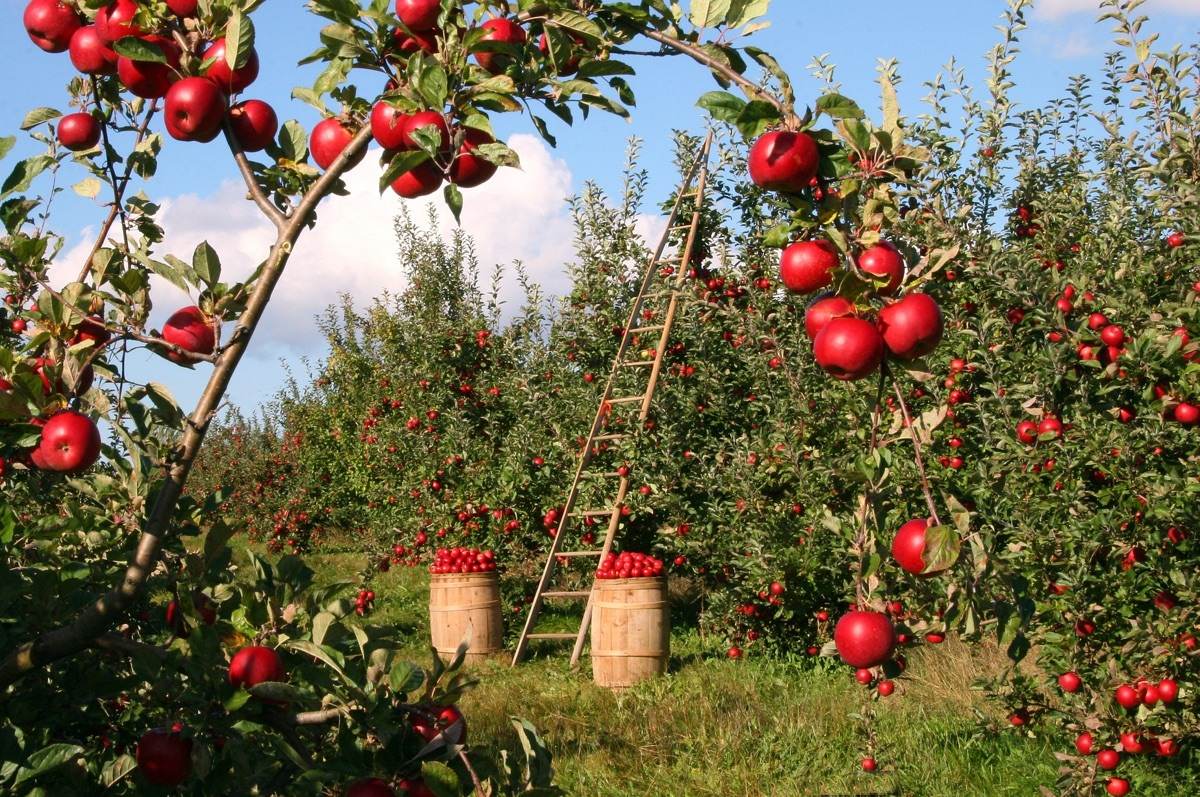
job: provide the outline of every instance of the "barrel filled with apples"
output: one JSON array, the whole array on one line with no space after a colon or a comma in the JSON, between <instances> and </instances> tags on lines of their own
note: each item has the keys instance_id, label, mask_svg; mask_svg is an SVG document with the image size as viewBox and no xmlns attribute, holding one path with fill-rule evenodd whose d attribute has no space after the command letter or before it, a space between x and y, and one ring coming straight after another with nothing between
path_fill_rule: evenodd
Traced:
<instances>
[{"instance_id":1,"label":"barrel filled with apples","mask_svg":"<svg viewBox=\"0 0 1200 797\"><path fill-rule=\"evenodd\" d=\"M661 560L639 553L608 554L597 570L591 624L591 654L594 683L612 689L626 688L667 671L670 647L670 627L667 581Z\"/></svg>"},{"instance_id":2,"label":"barrel filled with apples","mask_svg":"<svg viewBox=\"0 0 1200 797\"><path fill-rule=\"evenodd\" d=\"M444 660L452 659L461 643L466 639L468 646L465 663L474 663L490 658L502 650L503 628L498 577L493 551L464 548L438 549L431 568L429 609L432 646Z\"/></svg>"}]
</instances>

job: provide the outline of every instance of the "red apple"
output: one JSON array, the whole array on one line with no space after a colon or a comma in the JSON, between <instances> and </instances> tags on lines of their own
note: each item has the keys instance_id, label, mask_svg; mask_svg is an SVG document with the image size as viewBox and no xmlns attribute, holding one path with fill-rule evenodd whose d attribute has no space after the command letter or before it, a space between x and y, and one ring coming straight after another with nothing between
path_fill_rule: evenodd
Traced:
<instances>
[{"instance_id":1,"label":"red apple","mask_svg":"<svg viewBox=\"0 0 1200 797\"><path fill-rule=\"evenodd\" d=\"M571 47L565 62L556 64L557 74L561 76L569 76L577 73L582 58L576 50L576 46L582 46L584 43L582 39L572 36L575 46ZM542 55L549 58L551 54L549 40L547 34L543 32L540 36L538 42L538 48Z\"/></svg>"},{"instance_id":2,"label":"red apple","mask_svg":"<svg viewBox=\"0 0 1200 797\"><path fill-rule=\"evenodd\" d=\"M239 93L250 85L259 76L259 59L256 51L252 46L243 65L236 69L231 68L227 60L226 40L222 37L211 44L202 56L202 61L216 60L208 68L204 74L227 94L232 95Z\"/></svg>"},{"instance_id":3,"label":"red apple","mask_svg":"<svg viewBox=\"0 0 1200 797\"><path fill-rule=\"evenodd\" d=\"M429 787L421 777L410 779L401 779L398 785L401 790L401 797L437 797L435 793Z\"/></svg>"},{"instance_id":4,"label":"red apple","mask_svg":"<svg viewBox=\"0 0 1200 797\"><path fill-rule=\"evenodd\" d=\"M1120 741L1123 752L1128 754L1135 755L1145 752L1146 746L1140 734L1135 731L1128 731L1121 734Z\"/></svg>"},{"instance_id":5,"label":"red apple","mask_svg":"<svg viewBox=\"0 0 1200 797\"><path fill-rule=\"evenodd\" d=\"M1089 315L1088 324L1089 329L1093 331L1097 331L1107 326L1109 322L1107 318L1104 314L1098 312L1094 312Z\"/></svg>"},{"instance_id":6,"label":"red apple","mask_svg":"<svg viewBox=\"0 0 1200 797\"><path fill-rule=\"evenodd\" d=\"M839 261L838 253L832 243L825 239L793 242L782 253L780 261L780 277L786 289L794 293L808 294L832 284L832 271L837 268Z\"/></svg>"},{"instance_id":7,"label":"red apple","mask_svg":"<svg viewBox=\"0 0 1200 797\"><path fill-rule=\"evenodd\" d=\"M115 0L107 6L99 10L95 18L95 24L101 37L107 42L111 44L123 38L133 36L140 36L143 32L133 21L138 10L138 6L135 0Z\"/></svg>"},{"instance_id":8,"label":"red apple","mask_svg":"<svg viewBox=\"0 0 1200 797\"><path fill-rule=\"evenodd\" d=\"M101 130L99 122L90 113L78 112L62 116L57 127L57 139L67 149L78 152L90 150L97 146L101 138Z\"/></svg>"},{"instance_id":9,"label":"red apple","mask_svg":"<svg viewBox=\"0 0 1200 797\"><path fill-rule=\"evenodd\" d=\"M117 55L99 33L96 25L85 25L77 29L71 37L69 48L70 59L74 67L82 73L91 75L112 74L116 72Z\"/></svg>"},{"instance_id":10,"label":"red apple","mask_svg":"<svg viewBox=\"0 0 1200 797\"><path fill-rule=\"evenodd\" d=\"M1173 408L1173 417L1176 422L1186 426L1191 426L1200 423L1200 407L1186 402L1181 402Z\"/></svg>"},{"instance_id":11,"label":"red apple","mask_svg":"<svg viewBox=\"0 0 1200 797\"><path fill-rule=\"evenodd\" d=\"M1100 335L1102 342L1108 346L1119 347L1125 342L1126 336L1122 327L1111 324L1102 329Z\"/></svg>"},{"instance_id":12,"label":"red apple","mask_svg":"<svg viewBox=\"0 0 1200 797\"><path fill-rule=\"evenodd\" d=\"M1097 752L1097 764L1101 769L1110 770L1114 769L1119 765L1120 759L1120 755L1117 751L1107 748Z\"/></svg>"},{"instance_id":13,"label":"red apple","mask_svg":"<svg viewBox=\"0 0 1200 797\"><path fill-rule=\"evenodd\" d=\"M169 9L178 17L184 18L194 16L198 5L198 0L166 0Z\"/></svg>"},{"instance_id":14,"label":"red apple","mask_svg":"<svg viewBox=\"0 0 1200 797\"><path fill-rule=\"evenodd\" d=\"M272 106L262 100L252 99L235 104L229 111L229 120L235 136L244 152L257 152L263 150L274 141L278 128L278 118Z\"/></svg>"},{"instance_id":15,"label":"red apple","mask_svg":"<svg viewBox=\"0 0 1200 797\"><path fill-rule=\"evenodd\" d=\"M1160 700L1165 704L1169 704L1174 703L1177 698L1179 690L1177 682L1171 678L1164 678L1157 685Z\"/></svg>"},{"instance_id":16,"label":"red apple","mask_svg":"<svg viewBox=\"0 0 1200 797\"><path fill-rule=\"evenodd\" d=\"M890 242L882 241L860 252L857 261L858 265L861 270L869 274L887 278L887 282L881 286L876 288L877 293L884 296L894 295L900 286L905 274L905 265L902 255Z\"/></svg>"},{"instance_id":17,"label":"red apple","mask_svg":"<svg viewBox=\"0 0 1200 797\"><path fill-rule=\"evenodd\" d=\"M748 166L752 182L766 190L795 193L807 188L817 173L819 164L819 151L815 140L807 133L781 130L764 133L754 144L750 150Z\"/></svg>"},{"instance_id":18,"label":"red apple","mask_svg":"<svg viewBox=\"0 0 1200 797\"><path fill-rule=\"evenodd\" d=\"M411 199L429 195L438 189L443 180L443 174L436 164L431 161L425 161L409 171L402 174L391 183L391 187L394 192L403 198Z\"/></svg>"},{"instance_id":19,"label":"red apple","mask_svg":"<svg viewBox=\"0 0 1200 797\"><path fill-rule=\"evenodd\" d=\"M1107 780L1105 786L1106 792L1113 797L1124 797L1129 793L1131 786L1127 779L1119 777L1112 777Z\"/></svg>"},{"instance_id":20,"label":"red apple","mask_svg":"<svg viewBox=\"0 0 1200 797\"><path fill-rule=\"evenodd\" d=\"M855 309L853 303L838 294L829 296L820 297L811 302L806 310L805 319L806 332L810 340L815 340L818 335L833 318L852 315Z\"/></svg>"},{"instance_id":21,"label":"red apple","mask_svg":"<svg viewBox=\"0 0 1200 797\"><path fill-rule=\"evenodd\" d=\"M1077 692L1082 687L1082 680L1078 674L1073 671L1069 671L1060 675L1057 680L1060 687L1064 692L1071 693Z\"/></svg>"},{"instance_id":22,"label":"red apple","mask_svg":"<svg viewBox=\"0 0 1200 797\"><path fill-rule=\"evenodd\" d=\"M894 356L902 360L912 360L930 354L941 341L944 328L941 310L936 301L925 293L909 294L882 309L879 314L879 324L885 345Z\"/></svg>"},{"instance_id":23,"label":"red apple","mask_svg":"<svg viewBox=\"0 0 1200 797\"><path fill-rule=\"evenodd\" d=\"M167 131L173 138L182 141L211 142L220 132L227 109L226 99L220 88L208 78L196 77L186 77L173 84L167 92L164 108L164 118Z\"/></svg>"},{"instance_id":24,"label":"red apple","mask_svg":"<svg viewBox=\"0 0 1200 797\"><path fill-rule=\"evenodd\" d=\"M396 0L396 15L406 27L415 32L431 30L436 27L441 8L439 0Z\"/></svg>"},{"instance_id":25,"label":"red apple","mask_svg":"<svg viewBox=\"0 0 1200 797\"><path fill-rule=\"evenodd\" d=\"M213 320L207 317L198 307L190 306L176 311L165 323L162 332L163 340L193 354L208 355L214 352L216 344L216 333ZM169 351L166 356L176 362L189 362L186 358L173 351Z\"/></svg>"},{"instance_id":26,"label":"red apple","mask_svg":"<svg viewBox=\"0 0 1200 797\"><path fill-rule=\"evenodd\" d=\"M1138 707L1141 703L1141 699L1136 689L1126 683L1118 687L1114 694L1115 699L1118 704L1127 710L1132 710Z\"/></svg>"},{"instance_id":27,"label":"red apple","mask_svg":"<svg viewBox=\"0 0 1200 797\"><path fill-rule=\"evenodd\" d=\"M1063 433L1063 424L1058 418L1052 415L1046 415L1039 423L1037 428L1039 435L1047 434L1051 434L1056 438L1061 438Z\"/></svg>"},{"instance_id":28,"label":"red apple","mask_svg":"<svg viewBox=\"0 0 1200 797\"><path fill-rule=\"evenodd\" d=\"M389 787L385 781L375 778L370 778L356 781L348 786L345 792L345 797L395 797L395 792Z\"/></svg>"},{"instance_id":29,"label":"red apple","mask_svg":"<svg viewBox=\"0 0 1200 797\"><path fill-rule=\"evenodd\" d=\"M74 8L59 0L31 0L26 7L23 17L23 23L29 37L37 46L47 52L58 53L67 51L73 35L81 25L80 19Z\"/></svg>"},{"instance_id":30,"label":"red apple","mask_svg":"<svg viewBox=\"0 0 1200 797\"><path fill-rule=\"evenodd\" d=\"M449 170L449 178L451 182L461 187L467 188L479 186L491 179L498 169L497 165L472 152L479 146L495 142L487 132L469 127L464 132L463 141Z\"/></svg>"},{"instance_id":31,"label":"red apple","mask_svg":"<svg viewBox=\"0 0 1200 797\"><path fill-rule=\"evenodd\" d=\"M1175 248L1182 247L1186 240L1185 234L1177 231L1170 234L1167 238L1167 243L1170 247Z\"/></svg>"},{"instance_id":32,"label":"red apple","mask_svg":"<svg viewBox=\"0 0 1200 797\"><path fill-rule=\"evenodd\" d=\"M165 96L176 77L174 69L179 64L180 52L174 41L161 36L152 35L143 37L143 41L158 47L165 56L167 63L144 61L136 61L120 55L117 61L117 73L121 83L134 95L147 99L158 99Z\"/></svg>"},{"instance_id":33,"label":"red apple","mask_svg":"<svg viewBox=\"0 0 1200 797\"><path fill-rule=\"evenodd\" d=\"M273 649L261 646L249 646L241 649L232 657L228 669L228 681L235 688L248 688L264 682L280 682L286 678L286 670L278 653Z\"/></svg>"},{"instance_id":34,"label":"red apple","mask_svg":"<svg viewBox=\"0 0 1200 797\"><path fill-rule=\"evenodd\" d=\"M405 138L406 126L409 116L396 107L385 101L379 101L373 106L370 121L372 135L377 143L386 150L402 150L407 149Z\"/></svg>"},{"instance_id":35,"label":"red apple","mask_svg":"<svg viewBox=\"0 0 1200 797\"><path fill-rule=\"evenodd\" d=\"M145 779L153 785L171 788L178 786L188 778L191 772L191 764L192 740L184 737L179 733L164 729L156 729L145 733L139 740L136 750L136 761L138 770Z\"/></svg>"},{"instance_id":36,"label":"red apple","mask_svg":"<svg viewBox=\"0 0 1200 797\"><path fill-rule=\"evenodd\" d=\"M856 317L843 316L831 319L824 327L813 342L814 356L819 365L838 380L848 381L860 379L873 373L879 366L884 354L883 338L874 324Z\"/></svg>"},{"instance_id":37,"label":"red apple","mask_svg":"<svg viewBox=\"0 0 1200 797\"><path fill-rule=\"evenodd\" d=\"M401 144L400 149L407 150L420 149L412 135L417 129L431 127L439 133L440 144L437 150L442 153L446 153L451 139L449 128L446 122L444 115L436 111L426 110L409 115L404 121L401 137Z\"/></svg>"},{"instance_id":38,"label":"red apple","mask_svg":"<svg viewBox=\"0 0 1200 797\"><path fill-rule=\"evenodd\" d=\"M70 474L77 474L91 467L100 458L101 438L96 424L88 417L72 410L64 410L53 415L42 428L39 444L31 453L31 460L39 469Z\"/></svg>"},{"instance_id":39,"label":"red apple","mask_svg":"<svg viewBox=\"0 0 1200 797\"><path fill-rule=\"evenodd\" d=\"M901 568L912 574L930 576L945 569L944 567L934 571L927 571L927 566L923 558L926 545L926 532L932 523L926 519L915 519L903 524L894 537L891 549L892 555Z\"/></svg>"},{"instance_id":40,"label":"red apple","mask_svg":"<svg viewBox=\"0 0 1200 797\"><path fill-rule=\"evenodd\" d=\"M851 610L840 618L835 628L834 641L842 660L849 665L858 668L871 668L882 664L890 658L895 646L895 631L889 618L883 613L860 610Z\"/></svg>"},{"instance_id":41,"label":"red apple","mask_svg":"<svg viewBox=\"0 0 1200 797\"><path fill-rule=\"evenodd\" d=\"M328 169L349 144L354 137L354 133L347 129L340 119L335 117L326 119L314 126L310 139L310 150L314 160L321 169ZM362 148L354 159L351 168L362 160L366 153L366 149Z\"/></svg>"},{"instance_id":42,"label":"red apple","mask_svg":"<svg viewBox=\"0 0 1200 797\"><path fill-rule=\"evenodd\" d=\"M1095 740L1093 735L1088 732L1083 732L1076 737L1075 746L1078 752L1082 755L1089 755L1093 752Z\"/></svg>"},{"instance_id":43,"label":"red apple","mask_svg":"<svg viewBox=\"0 0 1200 797\"><path fill-rule=\"evenodd\" d=\"M528 38L524 29L514 21L505 17L499 17L485 21L481 26L485 32L479 41L507 44L515 47L524 44ZM505 71L511 62L511 57L503 53L495 52L476 52L474 56L479 65L485 70L493 74L499 74Z\"/></svg>"},{"instance_id":44,"label":"red apple","mask_svg":"<svg viewBox=\"0 0 1200 797\"><path fill-rule=\"evenodd\" d=\"M410 33L398 28L393 31L393 45L398 52L405 55L411 55L419 51L433 54L438 52L439 46L435 33L431 31L414 31Z\"/></svg>"},{"instance_id":45,"label":"red apple","mask_svg":"<svg viewBox=\"0 0 1200 797\"><path fill-rule=\"evenodd\" d=\"M1028 420L1018 422L1016 429L1016 434L1019 441L1025 444L1030 445L1035 444L1038 440L1037 424Z\"/></svg>"}]
</instances>

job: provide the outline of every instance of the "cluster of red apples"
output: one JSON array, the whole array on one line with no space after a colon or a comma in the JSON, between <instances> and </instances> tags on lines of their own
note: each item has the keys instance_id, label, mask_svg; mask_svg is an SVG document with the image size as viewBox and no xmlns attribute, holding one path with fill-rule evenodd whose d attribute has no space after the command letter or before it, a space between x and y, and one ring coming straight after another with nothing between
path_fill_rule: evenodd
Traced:
<instances>
[{"instance_id":1,"label":"cluster of red apples","mask_svg":"<svg viewBox=\"0 0 1200 797\"><path fill-rule=\"evenodd\" d=\"M624 551L619 554L609 553L598 568L596 578L602 580L637 578L653 578L662 576L664 571L664 563L655 557L637 552Z\"/></svg>"},{"instance_id":2,"label":"cluster of red apples","mask_svg":"<svg viewBox=\"0 0 1200 797\"><path fill-rule=\"evenodd\" d=\"M457 574L494 572L496 568L495 556L493 550L481 550L476 548L456 547L454 548L440 548L436 551L434 561L430 568L430 574Z\"/></svg>"},{"instance_id":3,"label":"cluster of red apples","mask_svg":"<svg viewBox=\"0 0 1200 797\"><path fill-rule=\"evenodd\" d=\"M877 371L886 355L908 362L933 352L944 333L940 307L928 294L912 293L899 297L906 271L904 258L893 244L882 240L857 252L853 267L875 285L874 294L888 301L873 320L848 298L835 292L817 297L807 308L805 323L817 363L836 379L859 380ZM815 140L805 132L778 130L766 133L754 143L749 155L749 172L754 183L766 190L794 194L810 189L820 190L817 176L820 154ZM784 249L780 263L780 278L786 289L796 294L812 294L832 286L842 263L837 249L826 239L796 241Z\"/></svg>"}]
</instances>

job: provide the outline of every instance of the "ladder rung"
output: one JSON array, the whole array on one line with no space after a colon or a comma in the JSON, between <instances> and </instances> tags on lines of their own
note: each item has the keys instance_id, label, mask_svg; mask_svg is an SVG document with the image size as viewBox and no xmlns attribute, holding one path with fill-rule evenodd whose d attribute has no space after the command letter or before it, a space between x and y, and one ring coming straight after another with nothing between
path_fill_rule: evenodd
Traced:
<instances>
[{"instance_id":1,"label":"ladder rung","mask_svg":"<svg viewBox=\"0 0 1200 797\"><path fill-rule=\"evenodd\" d=\"M621 397L607 400L607 403L614 405L617 404L625 404L643 401L645 397L643 394L639 396L633 396Z\"/></svg>"},{"instance_id":2,"label":"ladder rung","mask_svg":"<svg viewBox=\"0 0 1200 797\"><path fill-rule=\"evenodd\" d=\"M589 550L585 551L569 551L556 553L555 556L570 557L599 556L602 554L602 550Z\"/></svg>"},{"instance_id":3,"label":"ladder rung","mask_svg":"<svg viewBox=\"0 0 1200 797\"><path fill-rule=\"evenodd\" d=\"M619 364L620 367L644 367L651 366L657 361L653 360L644 360L640 361L627 361Z\"/></svg>"},{"instance_id":4,"label":"ladder rung","mask_svg":"<svg viewBox=\"0 0 1200 797\"><path fill-rule=\"evenodd\" d=\"M677 290L673 290L660 291L648 293L643 295L642 299L660 298L664 296L669 296L675 294Z\"/></svg>"},{"instance_id":5,"label":"ladder rung","mask_svg":"<svg viewBox=\"0 0 1200 797\"><path fill-rule=\"evenodd\" d=\"M585 598L592 594L588 591L546 591L541 594L543 598L571 598L569 599Z\"/></svg>"},{"instance_id":6,"label":"ladder rung","mask_svg":"<svg viewBox=\"0 0 1200 797\"><path fill-rule=\"evenodd\" d=\"M542 639L543 640L573 640L577 638L579 634L569 633L532 633L527 635L527 639L534 640Z\"/></svg>"},{"instance_id":7,"label":"ladder rung","mask_svg":"<svg viewBox=\"0 0 1200 797\"><path fill-rule=\"evenodd\" d=\"M598 435L592 438L593 442L608 441L623 439L628 436L626 433L612 433L610 434Z\"/></svg>"},{"instance_id":8,"label":"ladder rung","mask_svg":"<svg viewBox=\"0 0 1200 797\"><path fill-rule=\"evenodd\" d=\"M577 511L573 511L570 515L578 517L598 517L611 515L618 511L617 509L613 508L607 509L597 509Z\"/></svg>"},{"instance_id":9,"label":"ladder rung","mask_svg":"<svg viewBox=\"0 0 1200 797\"><path fill-rule=\"evenodd\" d=\"M628 331L631 333L638 333L656 331L660 331L665 328L665 325L652 325L654 326L649 326L633 328Z\"/></svg>"}]
</instances>

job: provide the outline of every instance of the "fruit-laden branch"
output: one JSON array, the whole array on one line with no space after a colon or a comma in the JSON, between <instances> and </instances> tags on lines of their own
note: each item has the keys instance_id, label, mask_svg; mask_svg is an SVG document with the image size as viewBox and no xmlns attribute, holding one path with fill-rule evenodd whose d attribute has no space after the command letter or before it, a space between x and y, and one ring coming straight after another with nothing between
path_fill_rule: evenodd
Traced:
<instances>
[{"instance_id":1,"label":"fruit-laden branch","mask_svg":"<svg viewBox=\"0 0 1200 797\"><path fill-rule=\"evenodd\" d=\"M227 345L217 359L212 375L192 414L176 448L174 459L162 484L121 582L80 614L69 624L47 632L11 652L0 664L0 687L6 687L30 671L81 651L104 633L138 596L155 567L179 497L211 422L290 257L296 242L306 227L317 205L331 190L355 157L366 147L371 135L370 126L364 126L321 178L314 183L284 227L280 230L267 262Z\"/></svg>"},{"instance_id":2,"label":"fruit-laden branch","mask_svg":"<svg viewBox=\"0 0 1200 797\"><path fill-rule=\"evenodd\" d=\"M114 222L119 215L123 215L123 196L131 176L134 162L134 158L127 158L125 168L119 180L112 185L114 196L110 211L102 225L93 246L84 262L76 281L83 282L90 272L94 257L103 245ZM136 134L133 151L142 143L158 107L158 100L153 100L149 105ZM110 149L107 132L107 122L101 124L101 131L104 138L106 151ZM111 161L109 167L112 173Z\"/></svg>"}]
</instances>

